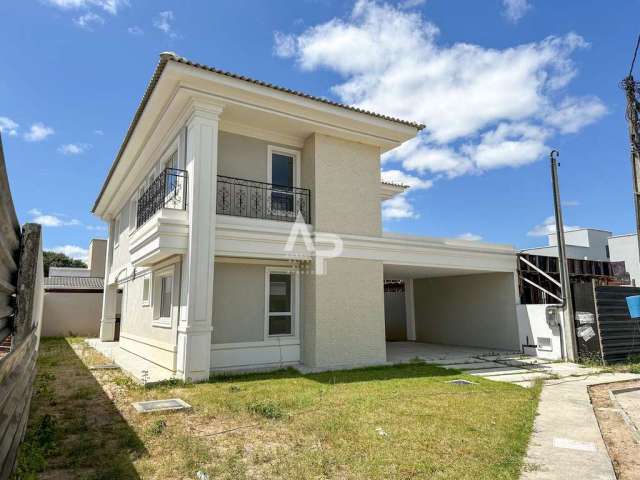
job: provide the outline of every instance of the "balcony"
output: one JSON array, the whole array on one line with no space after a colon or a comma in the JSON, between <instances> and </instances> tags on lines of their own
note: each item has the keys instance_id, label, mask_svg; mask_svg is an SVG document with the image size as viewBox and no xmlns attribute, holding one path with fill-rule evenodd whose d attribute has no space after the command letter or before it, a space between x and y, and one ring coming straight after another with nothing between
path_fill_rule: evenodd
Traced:
<instances>
[{"instance_id":1,"label":"balcony","mask_svg":"<svg viewBox=\"0 0 640 480\"><path fill-rule=\"evenodd\" d=\"M188 245L188 237L189 227L186 209L187 187L187 171L167 168L156 178L141 195L138 200L136 221L137 227L130 237L129 249L133 266L149 266L173 255L186 253Z\"/></svg>"},{"instance_id":2,"label":"balcony","mask_svg":"<svg viewBox=\"0 0 640 480\"><path fill-rule=\"evenodd\" d=\"M277 185L268 183L217 175L217 201L216 210L217 214L251 218L291 222L295 222L300 214L305 223L311 223L310 208L310 199L311 193L309 189Z\"/></svg>"},{"instance_id":3,"label":"balcony","mask_svg":"<svg viewBox=\"0 0 640 480\"><path fill-rule=\"evenodd\" d=\"M139 228L151 218L155 213L164 208L179 210L186 210L187 176L187 171L171 168L166 168L153 181L138 199L137 210L137 227Z\"/></svg>"}]
</instances>

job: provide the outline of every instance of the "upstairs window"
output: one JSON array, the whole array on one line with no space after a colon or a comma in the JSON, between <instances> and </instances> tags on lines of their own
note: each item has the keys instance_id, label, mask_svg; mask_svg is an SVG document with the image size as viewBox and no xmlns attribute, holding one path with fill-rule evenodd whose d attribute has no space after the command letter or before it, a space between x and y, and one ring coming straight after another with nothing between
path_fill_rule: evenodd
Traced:
<instances>
[{"instance_id":1,"label":"upstairs window","mask_svg":"<svg viewBox=\"0 0 640 480\"><path fill-rule=\"evenodd\" d=\"M268 151L268 182L273 186L269 197L269 213L275 216L294 216L296 210L294 188L299 186L299 152L292 150L282 149L275 147L269 146Z\"/></svg>"}]
</instances>

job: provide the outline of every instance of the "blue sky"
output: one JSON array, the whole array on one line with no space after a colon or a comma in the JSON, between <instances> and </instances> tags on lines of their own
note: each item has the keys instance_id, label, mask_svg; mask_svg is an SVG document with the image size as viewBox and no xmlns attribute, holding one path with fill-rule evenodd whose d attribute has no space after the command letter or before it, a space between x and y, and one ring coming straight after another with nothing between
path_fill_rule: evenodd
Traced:
<instances>
[{"instance_id":1,"label":"blue sky","mask_svg":"<svg viewBox=\"0 0 640 480\"><path fill-rule=\"evenodd\" d=\"M193 60L267 81L426 123L428 129L415 141L384 159L385 178L406 181L414 188L385 208L385 230L422 235L477 238L525 247L544 243L552 208L547 156L550 148L560 149L560 173L567 225L589 226L626 234L634 229L628 145L624 115L624 96L618 85L627 71L636 37L640 0L602 2L534 0L406 0L393 2L308 0L224 1L25 0L0 2L2 61L0 68L0 125L15 203L21 222L37 219L45 223L44 244L81 257L91 237L106 237L104 225L89 212L162 50L171 50Z\"/></svg>"}]
</instances>

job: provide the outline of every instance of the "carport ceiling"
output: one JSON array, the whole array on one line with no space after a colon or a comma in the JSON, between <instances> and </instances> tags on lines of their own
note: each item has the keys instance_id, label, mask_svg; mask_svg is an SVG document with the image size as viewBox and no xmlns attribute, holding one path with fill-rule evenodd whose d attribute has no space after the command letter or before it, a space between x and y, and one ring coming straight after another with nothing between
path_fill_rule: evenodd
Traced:
<instances>
[{"instance_id":1,"label":"carport ceiling","mask_svg":"<svg viewBox=\"0 0 640 480\"><path fill-rule=\"evenodd\" d=\"M485 273L492 273L487 271L439 267L410 266L402 265L398 265L384 264L384 278L388 280L399 279L413 279L424 278L443 277L458 276Z\"/></svg>"}]
</instances>

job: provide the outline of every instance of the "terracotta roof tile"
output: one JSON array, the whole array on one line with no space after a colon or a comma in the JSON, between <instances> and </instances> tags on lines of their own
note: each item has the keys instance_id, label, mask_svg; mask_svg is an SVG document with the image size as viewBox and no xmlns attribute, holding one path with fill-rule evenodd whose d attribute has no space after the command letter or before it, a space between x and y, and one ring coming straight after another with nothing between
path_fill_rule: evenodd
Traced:
<instances>
[{"instance_id":1,"label":"terracotta roof tile","mask_svg":"<svg viewBox=\"0 0 640 480\"><path fill-rule=\"evenodd\" d=\"M321 97L308 94L262 81L191 61L172 52L162 52L160 56L160 60L155 70L127 131L124 139L98 196L92 208L94 213L127 145L164 69L169 61L173 61L221 75L255 84L330 105L379 118L413 127L419 130L426 128L424 124L404 120L358 108L337 102Z\"/></svg>"}]
</instances>

